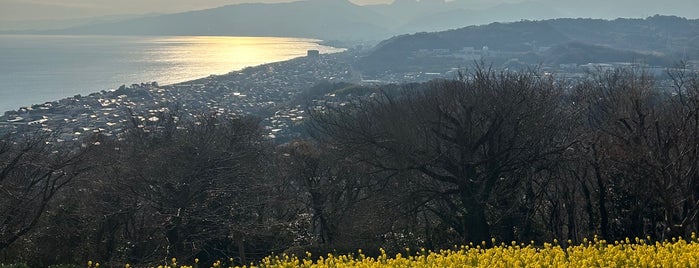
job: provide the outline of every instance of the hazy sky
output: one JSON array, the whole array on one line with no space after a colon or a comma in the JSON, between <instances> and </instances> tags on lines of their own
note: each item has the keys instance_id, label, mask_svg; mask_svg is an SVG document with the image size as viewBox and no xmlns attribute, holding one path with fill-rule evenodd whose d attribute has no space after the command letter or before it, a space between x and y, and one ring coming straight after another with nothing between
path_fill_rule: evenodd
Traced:
<instances>
[{"instance_id":1,"label":"hazy sky","mask_svg":"<svg viewBox=\"0 0 699 268\"><path fill-rule=\"evenodd\" d=\"M190 10L211 8L231 4L255 2L262 3L289 2L293 0L0 0L0 18L7 20L59 19L81 17L88 17L119 14L170 13ZM350 0L357 4L372 4L392 2L392 0Z\"/></svg>"},{"instance_id":2,"label":"hazy sky","mask_svg":"<svg viewBox=\"0 0 699 268\"><path fill-rule=\"evenodd\" d=\"M0 22L5 21L48 19L83 18L108 15L125 14L171 13L217 7L225 5L249 2L265 3L282 2L288 2L292 0L0 0ZM528 2L532 1L549 2L572 7L572 10L583 9L592 9L615 10L622 14L624 10L629 14L652 15L659 13L670 15L677 15L696 18L699 8L699 0L457 0L460 2L476 8L488 5L492 6L505 2ZM389 3L394 0L349 0L357 4L368 4ZM419 0L423 1L444 1L442 0ZM565 14L574 16L577 14Z\"/></svg>"}]
</instances>

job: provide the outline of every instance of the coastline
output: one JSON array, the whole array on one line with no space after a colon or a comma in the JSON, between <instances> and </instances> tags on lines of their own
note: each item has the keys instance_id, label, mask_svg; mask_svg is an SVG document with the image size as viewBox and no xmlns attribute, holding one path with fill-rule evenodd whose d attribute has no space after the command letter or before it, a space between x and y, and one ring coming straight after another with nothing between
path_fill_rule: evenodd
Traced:
<instances>
[{"instance_id":1,"label":"coastline","mask_svg":"<svg viewBox=\"0 0 699 268\"><path fill-rule=\"evenodd\" d=\"M356 81L356 75L352 72L351 63L353 56L346 52L299 57L279 62L268 63L250 67L220 75L213 75L188 81L164 85L153 82L134 84L110 91L104 90L83 96L79 95L6 112L0 116L0 137L4 134L14 135L39 131L53 133L55 142L76 141L93 134L119 137L132 122L140 122L135 127L146 129L157 128L160 121L170 112L177 111L184 117L194 118L197 114L210 113L239 116L255 116L261 118L261 127L266 131L269 138L285 138L297 135L292 128L304 118L303 107L291 104L295 95L313 86L320 81Z\"/></svg>"},{"instance_id":2,"label":"coastline","mask_svg":"<svg viewBox=\"0 0 699 268\"><path fill-rule=\"evenodd\" d=\"M176 84L208 77L213 74L220 75L267 63L282 61L305 55L308 49L318 49L324 53L346 50L322 45L322 40L308 38L197 36L46 36L36 35L13 39L0 35L3 41L0 48L4 55L0 55L0 89L0 110L0 114L21 108L54 101L79 94L84 95L105 90L114 90L123 84L140 83L146 81L157 81L162 85ZM44 43L54 42L46 49Z\"/></svg>"}]
</instances>

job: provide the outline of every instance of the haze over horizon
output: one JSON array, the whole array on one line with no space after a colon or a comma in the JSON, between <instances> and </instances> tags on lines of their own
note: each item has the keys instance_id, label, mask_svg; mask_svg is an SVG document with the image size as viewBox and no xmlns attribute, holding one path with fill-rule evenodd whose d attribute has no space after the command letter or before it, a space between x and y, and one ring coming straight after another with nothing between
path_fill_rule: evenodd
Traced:
<instances>
[{"instance_id":1,"label":"haze over horizon","mask_svg":"<svg viewBox=\"0 0 699 268\"><path fill-rule=\"evenodd\" d=\"M22 21L80 19L106 16L125 15L137 15L159 13L173 13L213 8L228 5L246 3L270 3L293 2L297 0L201 0L197 1L181 0L152 0L148 1L130 0L115 1L111 0L0 0L0 21ZM600 17L608 17L609 8L618 10L619 17L628 16L629 12L636 13L638 17L643 15L650 16L655 14L653 10L664 11L673 11L677 14L663 14L681 16L695 19L699 13L699 1L689 0L669 0L665 1L649 0L628 0L610 1L594 0L581 2L570 0L555 1L555 2L580 8L584 10L600 10ZM496 0L492 1L484 0L422 0L422 2L431 5L445 3L462 8L476 9L492 7L507 3L534 3L549 4L554 2L548 0ZM395 0L348 0L356 5L367 5L390 4ZM413 0L397 0L403 3ZM565 14L571 16L576 14Z\"/></svg>"},{"instance_id":2,"label":"haze over horizon","mask_svg":"<svg viewBox=\"0 0 699 268\"><path fill-rule=\"evenodd\" d=\"M4 20L44 20L67 19L85 18L114 15L127 14L172 13L213 8L227 5L247 3L274 3L293 2L299 0L201 0L197 1L181 0L151 0L147 1L129 0L118 1L108 0L2 0L0 3L0 17ZM392 2L392 0L350 0L354 3L360 5L383 4Z\"/></svg>"}]
</instances>

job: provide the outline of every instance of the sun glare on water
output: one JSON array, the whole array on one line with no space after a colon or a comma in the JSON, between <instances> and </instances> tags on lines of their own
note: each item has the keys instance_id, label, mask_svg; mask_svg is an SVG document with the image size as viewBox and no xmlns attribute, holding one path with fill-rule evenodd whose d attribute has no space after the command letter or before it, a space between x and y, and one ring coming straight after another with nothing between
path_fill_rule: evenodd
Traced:
<instances>
[{"instance_id":1,"label":"sun glare on water","mask_svg":"<svg viewBox=\"0 0 699 268\"><path fill-rule=\"evenodd\" d=\"M151 42L169 44L165 46L157 46L161 50L151 52L149 60L172 64L175 68L172 72L184 72L201 75L203 70L210 74L222 74L227 72L261 64L286 60L306 55L307 50L318 50L322 53L332 53L344 51L343 49L329 47L316 44L321 40L291 38L269 37L220 37L199 36L195 37L170 37L156 38ZM186 66L187 70L177 69L178 66ZM183 77L181 73L176 77Z\"/></svg>"},{"instance_id":2,"label":"sun glare on water","mask_svg":"<svg viewBox=\"0 0 699 268\"><path fill-rule=\"evenodd\" d=\"M251 66L287 60L306 55L308 50L318 50L321 54L340 52L344 50L318 44L321 40L298 38L268 37L201 36L64 36L42 35L0 35L0 79L0 112L28 105L61 99L78 94L88 94L102 90L107 90L134 83L157 81L161 85L183 82L209 76L224 74Z\"/></svg>"}]
</instances>

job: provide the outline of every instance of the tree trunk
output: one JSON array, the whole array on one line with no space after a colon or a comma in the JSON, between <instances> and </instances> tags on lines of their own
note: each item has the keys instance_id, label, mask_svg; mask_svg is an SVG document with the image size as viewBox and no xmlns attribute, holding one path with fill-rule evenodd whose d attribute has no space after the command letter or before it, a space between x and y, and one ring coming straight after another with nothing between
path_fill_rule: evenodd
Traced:
<instances>
[{"instance_id":1,"label":"tree trunk","mask_svg":"<svg viewBox=\"0 0 699 268\"><path fill-rule=\"evenodd\" d=\"M237 235L236 238L236 242L238 249L239 256L241 265L245 265L247 263L245 249L244 240L242 236L243 235Z\"/></svg>"},{"instance_id":2,"label":"tree trunk","mask_svg":"<svg viewBox=\"0 0 699 268\"><path fill-rule=\"evenodd\" d=\"M479 243L483 241L489 241L491 237L490 231L490 227L487 221L484 201L477 200L477 197L470 195L464 191L462 191L462 201L464 205L465 214L463 218L463 232L467 240L475 243Z\"/></svg>"},{"instance_id":3,"label":"tree trunk","mask_svg":"<svg viewBox=\"0 0 699 268\"><path fill-rule=\"evenodd\" d=\"M613 239L609 235L608 227L609 223L608 214L606 206L606 190L601 173L599 165L596 162L593 166L594 168L597 185L599 193L598 194L598 207L600 215L600 229L603 239Z\"/></svg>"},{"instance_id":4,"label":"tree trunk","mask_svg":"<svg viewBox=\"0 0 699 268\"><path fill-rule=\"evenodd\" d=\"M590 191L587 185L584 181L580 180L581 187L583 194L583 195L585 202L585 209L588 215L588 224L587 228L588 232L593 231L595 230L595 226L596 218L594 212L594 207L592 203L592 200Z\"/></svg>"}]
</instances>

